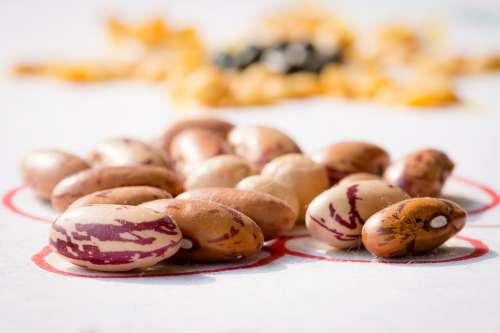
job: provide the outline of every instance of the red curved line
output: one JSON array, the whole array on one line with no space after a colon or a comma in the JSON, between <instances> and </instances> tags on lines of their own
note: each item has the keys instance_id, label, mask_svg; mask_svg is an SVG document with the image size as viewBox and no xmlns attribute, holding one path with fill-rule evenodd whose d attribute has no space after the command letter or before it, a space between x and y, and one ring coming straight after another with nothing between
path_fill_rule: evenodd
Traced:
<instances>
[{"instance_id":1,"label":"red curved line","mask_svg":"<svg viewBox=\"0 0 500 333\"><path fill-rule=\"evenodd\" d=\"M263 250L271 255L266 257L245 265L230 267L208 269L204 269L196 271L165 273L137 273L125 275L118 275L80 274L67 272L56 268L48 263L45 259L52 251L49 246L45 246L44 248L34 255L33 255L32 260L36 265L44 270L61 275L73 277L92 278L111 278L115 279L134 278L151 278L167 276L178 276L214 273L242 269L246 269L258 267L266 265L285 255L286 254L271 247L265 247Z\"/></svg>"},{"instance_id":2,"label":"red curved line","mask_svg":"<svg viewBox=\"0 0 500 333\"><path fill-rule=\"evenodd\" d=\"M13 199L20 191L26 189L28 185L21 185L10 190L6 192L2 199L3 205L9 210L14 213L34 220L39 222L50 223L53 222L46 218L33 215L20 209L14 204Z\"/></svg>"},{"instance_id":3,"label":"red curved line","mask_svg":"<svg viewBox=\"0 0 500 333\"><path fill-rule=\"evenodd\" d=\"M332 258L301 252L287 248L286 243L292 239L310 237L307 235L300 235L298 236L292 236L281 239L274 244L273 245L277 251L281 251L285 253L294 256L325 261L336 262L365 263L401 264L425 264L444 263L468 260L482 256L489 252L488 246L484 243L482 241L464 236L457 235L456 238L469 242L475 250L466 256L439 260L423 260L419 261L405 260L404 261L387 259L377 260L353 259Z\"/></svg>"},{"instance_id":4,"label":"red curved line","mask_svg":"<svg viewBox=\"0 0 500 333\"><path fill-rule=\"evenodd\" d=\"M459 176L453 175L452 178L458 181L466 184L470 186L475 187L485 192L489 195L491 199L490 203L489 203L484 206L468 211L468 214L471 215L478 214L491 209L495 207L500 204L500 195L493 189L485 185L478 183L466 178Z\"/></svg>"}]
</instances>

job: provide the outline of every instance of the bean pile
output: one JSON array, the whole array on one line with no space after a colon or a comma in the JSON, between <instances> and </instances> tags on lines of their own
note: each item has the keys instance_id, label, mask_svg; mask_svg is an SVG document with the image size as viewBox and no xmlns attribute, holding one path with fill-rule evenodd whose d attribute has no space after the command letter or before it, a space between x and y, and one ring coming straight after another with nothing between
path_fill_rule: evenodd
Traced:
<instances>
[{"instance_id":1,"label":"bean pile","mask_svg":"<svg viewBox=\"0 0 500 333\"><path fill-rule=\"evenodd\" d=\"M340 249L355 249L363 247L377 257L397 257L422 254L440 246L464 227L466 212L453 202L437 198L454 165L444 152L434 149L421 149L392 162L386 150L374 144L356 141L335 143L309 155L305 154L293 139L278 129L264 126L234 125L218 118L200 117L181 120L173 124L151 144L129 138L115 138L100 142L83 158L67 152L52 149L40 150L27 155L22 163L22 173L26 182L39 198L51 201L53 208L62 213L51 225L49 240L51 248L64 259L76 265L98 271L124 271L147 268L167 259L178 262L226 262L251 257L259 253L265 241L271 241L291 230L295 224L304 222L311 236L321 242Z\"/></svg>"}]
</instances>

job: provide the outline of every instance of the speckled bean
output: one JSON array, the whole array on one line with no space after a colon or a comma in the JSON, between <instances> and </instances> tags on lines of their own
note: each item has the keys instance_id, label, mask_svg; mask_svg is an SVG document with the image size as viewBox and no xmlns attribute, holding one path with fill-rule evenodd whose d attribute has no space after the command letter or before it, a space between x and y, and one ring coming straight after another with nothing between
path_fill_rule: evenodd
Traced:
<instances>
[{"instance_id":1,"label":"speckled bean","mask_svg":"<svg viewBox=\"0 0 500 333\"><path fill-rule=\"evenodd\" d=\"M258 253L263 245L263 236L259 227L247 216L229 207L212 202L195 200L161 199L139 205L170 215L178 223L183 235L181 248L173 259L207 262L219 262L232 261L250 257Z\"/></svg>"},{"instance_id":2,"label":"speckled bean","mask_svg":"<svg viewBox=\"0 0 500 333\"><path fill-rule=\"evenodd\" d=\"M299 202L299 213L298 220L304 221L305 213L310 202L318 195L329 187L329 182L327 174L323 167L306 156L299 154L289 154L279 157L268 163L263 169L261 174L269 177L293 190L297 195Z\"/></svg>"},{"instance_id":3,"label":"speckled bean","mask_svg":"<svg viewBox=\"0 0 500 333\"><path fill-rule=\"evenodd\" d=\"M181 241L182 235L177 225L172 218L162 213L143 207L105 204L79 207L67 211L58 218L52 225L49 233L50 245L52 249L66 260L76 265L99 271L125 271L153 266L159 262L170 257L178 251Z\"/></svg>"},{"instance_id":4,"label":"speckled bean","mask_svg":"<svg viewBox=\"0 0 500 333\"><path fill-rule=\"evenodd\" d=\"M197 168L190 174L188 176L185 183L185 188L189 190L208 187L235 187L238 182L251 174L251 169L247 162L240 157L233 155L221 155L209 159L199 164Z\"/></svg>"},{"instance_id":5,"label":"speckled bean","mask_svg":"<svg viewBox=\"0 0 500 333\"><path fill-rule=\"evenodd\" d=\"M236 154L246 159L253 169L254 173L259 173L266 163L279 156L291 153L300 153L301 151L297 144L288 136L284 133L275 128L260 126L237 126L228 134L228 139Z\"/></svg>"},{"instance_id":6,"label":"speckled bean","mask_svg":"<svg viewBox=\"0 0 500 333\"><path fill-rule=\"evenodd\" d=\"M292 209L282 200L276 197L262 192L241 190L230 188L206 188L185 192L177 197L179 199L202 200L215 202L235 209L251 218L262 230L265 240L273 239L289 230L294 226L295 220L295 215Z\"/></svg>"},{"instance_id":7,"label":"speckled bean","mask_svg":"<svg viewBox=\"0 0 500 333\"><path fill-rule=\"evenodd\" d=\"M46 200L50 199L54 187L64 178L78 172L89 168L90 166L86 161L75 155L59 150L49 149L35 151L27 155L23 160L21 166L21 172L25 182L35 193L39 197Z\"/></svg>"},{"instance_id":8,"label":"speckled bean","mask_svg":"<svg viewBox=\"0 0 500 333\"><path fill-rule=\"evenodd\" d=\"M427 196L432 197L439 196L446 180L451 173L454 167L453 163L444 152L434 149L423 149L410 154L398 161L390 165L384 173L385 180L404 189L409 194L413 197L423 197Z\"/></svg>"},{"instance_id":9,"label":"speckled bean","mask_svg":"<svg viewBox=\"0 0 500 333\"><path fill-rule=\"evenodd\" d=\"M390 205L401 201L410 197L404 191L399 188L379 180L369 180L356 183L350 183L343 185L337 185L322 193L313 200L309 206L306 216L306 226L313 238L332 246L342 249L356 248L361 246L361 234L362 226L369 217L380 210Z\"/></svg>"},{"instance_id":10,"label":"speckled bean","mask_svg":"<svg viewBox=\"0 0 500 333\"><path fill-rule=\"evenodd\" d=\"M62 180L54 189L52 196L52 204L55 209L59 211L63 211L73 202L79 198L98 191L117 187L130 186L148 186L157 187L175 195L179 194L183 189L181 181L175 173L165 168L157 166L122 166L120 167L109 167L95 168L79 172Z\"/></svg>"},{"instance_id":11,"label":"speckled bean","mask_svg":"<svg viewBox=\"0 0 500 333\"><path fill-rule=\"evenodd\" d=\"M363 243L369 252L377 256L384 257L397 257L423 254L438 247L457 233L464 227L466 219L466 211L451 201L433 198L413 198L390 206L370 217L363 227L362 234Z\"/></svg>"},{"instance_id":12,"label":"speckled bean","mask_svg":"<svg viewBox=\"0 0 500 333\"><path fill-rule=\"evenodd\" d=\"M85 206L93 204L108 204L131 205L135 206L145 202L161 199L167 199L172 198L171 194L157 187L145 186L125 186L123 187L112 188L95 192L84 196L78 199L71 204L67 209L72 209L76 207Z\"/></svg>"},{"instance_id":13,"label":"speckled bean","mask_svg":"<svg viewBox=\"0 0 500 333\"><path fill-rule=\"evenodd\" d=\"M157 151L147 144L137 139L125 138L114 138L105 140L97 144L91 151L89 155L89 160L93 166L111 166L134 165L152 165L165 166L163 159Z\"/></svg>"},{"instance_id":14,"label":"speckled bean","mask_svg":"<svg viewBox=\"0 0 500 333\"><path fill-rule=\"evenodd\" d=\"M354 173L363 172L381 175L390 162L389 156L384 149L376 145L365 142L351 141L346 141L333 144L311 155L312 159L326 168L332 185L336 183L346 176Z\"/></svg>"}]
</instances>

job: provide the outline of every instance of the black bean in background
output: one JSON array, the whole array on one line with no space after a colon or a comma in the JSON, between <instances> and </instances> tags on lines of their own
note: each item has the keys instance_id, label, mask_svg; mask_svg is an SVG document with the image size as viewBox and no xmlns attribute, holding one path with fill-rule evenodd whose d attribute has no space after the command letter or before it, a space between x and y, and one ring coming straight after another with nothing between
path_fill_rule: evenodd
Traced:
<instances>
[{"instance_id":1,"label":"black bean in background","mask_svg":"<svg viewBox=\"0 0 500 333\"><path fill-rule=\"evenodd\" d=\"M221 52L216 55L214 59L214 63L220 68L225 69L236 69L237 67L237 63L235 57L231 53L227 52Z\"/></svg>"},{"instance_id":2,"label":"black bean in background","mask_svg":"<svg viewBox=\"0 0 500 333\"><path fill-rule=\"evenodd\" d=\"M263 53L263 48L254 45L250 45L242 49L236 53L234 57L235 57L236 67L241 70L246 68L251 65L260 61Z\"/></svg>"}]
</instances>

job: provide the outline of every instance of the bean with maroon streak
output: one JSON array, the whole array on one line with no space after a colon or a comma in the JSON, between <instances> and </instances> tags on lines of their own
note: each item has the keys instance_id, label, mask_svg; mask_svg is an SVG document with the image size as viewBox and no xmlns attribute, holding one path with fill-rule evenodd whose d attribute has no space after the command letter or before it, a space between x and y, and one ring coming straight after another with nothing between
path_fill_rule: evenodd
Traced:
<instances>
[{"instance_id":1,"label":"bean with maroon streak","mask_svg":"<svg viewBox=\"0 0 500 333\"><path fill-rule=\"evenodd\" d=\"M342 249L355 248L361 246L361 229L366 220L373 214L387 206L410 197L401 189L378 180L368 180L355 183L350 183L342 185L337 185L322 193L311 202L306 215L306 226L313 238L332 246Z\"/></svg>"},{"instance_id":2,"label":"bean with maroon streak","mask_svg":"<svg viewBox=\"0 0 500 333\"><path fill-rule=\"evenodd\" d=\"M180 246L182 235L177 225L172 218L165 214L143 207L121 205L97 204L98 205L83 206L68 210L53 223L49 235L51 248L66 260L76 265L99 271L125 271L153 266L161 261L170 257L176 253Z\"/></svg>"},{"instance_id":3,"label":"bean with maroon streak","mask_svg":"<svg viewBox=\"0 0 500 333\"><path fill-rule=\"evenodd\" d=\"M141 204L140 207L147 207L172 216L178 224L183 234L181 249L173 258L182 260L206 262L233 261L252 256L258 253L263 245L263 234L259 227L247 216L229 207L212 202L196 200L162 199Z\"/></svg>"}]
</instances>

